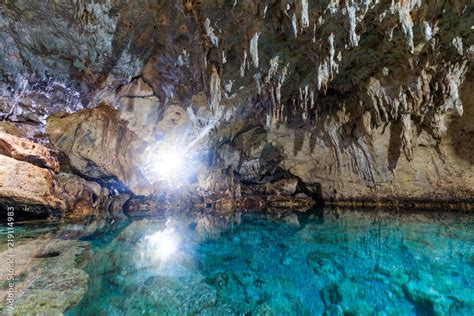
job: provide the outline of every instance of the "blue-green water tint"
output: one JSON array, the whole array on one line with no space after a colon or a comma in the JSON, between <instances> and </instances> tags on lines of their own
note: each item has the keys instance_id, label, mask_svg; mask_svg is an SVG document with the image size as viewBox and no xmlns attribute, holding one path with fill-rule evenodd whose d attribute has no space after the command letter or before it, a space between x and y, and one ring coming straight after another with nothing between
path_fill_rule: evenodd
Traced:
<instances>
[{"instance_id":1,"label":"blue-green water tint","mask_svg":"<svg viewBox=\"0 0 474 316\"><path fill-rule=\"evenodd\" d=\"M234 215L228 218L208 215L176 216L165 221L144 220L127 223L108 224L87 234L78 234L78 238L91 243L93 255L85 269L90 274L88 291L81 302L67 311L65 315L181 315L185 314L212 315L405 315L474 315L474 216L467 213L442 213L426 212L404 213L365 211L326 210L309 214ZM176 251L164 259L159 255L164 246L150 238L158 232L169 232L168 240L176 240Z\"/></svg>"}]
</instances>

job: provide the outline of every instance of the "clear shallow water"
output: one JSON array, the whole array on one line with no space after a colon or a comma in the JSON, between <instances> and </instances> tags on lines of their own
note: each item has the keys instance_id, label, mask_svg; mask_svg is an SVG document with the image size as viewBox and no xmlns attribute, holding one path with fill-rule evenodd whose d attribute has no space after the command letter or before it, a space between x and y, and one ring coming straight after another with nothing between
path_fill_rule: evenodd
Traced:
<instances>
[{"instance_id":1,"label":"clear shallow water","mask_svg":"<svg viewBox=\"0 0 474 316\"><path fill-rule=\"evenodd\" d=\"M90 255L81 257L82 267L89 275L87 292L80 302L66 311L66 315L180 315L187 314L210 315L340 315L345 314L368 315L474 315L474 216L466 213L427 213L423 212L398 214L389 212L326 210L306 214L234 215L227 218L207 215L179 216L169 217L165 220L145 220L126 222L52 225L54 239L78 240L89 247ZM24 226L22 236L35 236L44 234L47 230L43 227Z\"/></svg>"}]
</instances>

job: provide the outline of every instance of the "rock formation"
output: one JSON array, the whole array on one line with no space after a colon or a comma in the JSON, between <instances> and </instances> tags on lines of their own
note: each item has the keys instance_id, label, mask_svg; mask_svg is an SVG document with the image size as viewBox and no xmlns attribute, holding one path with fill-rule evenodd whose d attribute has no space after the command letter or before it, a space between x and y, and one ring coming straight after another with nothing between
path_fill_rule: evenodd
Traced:
<instances>
[{"instance_id":1,"label":"rock formation","mask_svg":"<svg viewBox=\"0 0 474 316\"><path fill-rule=\"evenodd\" d=\"M19 138L4 132L0 130L0 154L19 160L25 161L37 165L41 167L50 169L56 172L59 170L59 163L46 147L24 138Z\"/></svg>"},{"instance_id":2,"label":"rock formation","mask_svg":"<svg viewBox=\"0 0 474 316\"><path fill-rule=\"evenodd\" d=\"M54 177L50 171L25 162L15 160L15 159L0 155L0 198L6 199L10 199L16 202L34 206L38 205L53 209L65 210L65 203L60 197L60 189Z\"/></svg>"},{"instance_id":3,"label":"rock formation","mask_svg":"<svg viewBox=\"0 0 474 316\"><path fill-rule=\"evenodd\" d=\"M17 256L15 263L15 272L23 277L17 279L16 290L22 294L17 296L14 313L9 312L5 305L7 292L6 287L0 289L0 297L2 301L0 308L1 314L24 315L31 314L32 312L50 315L62 315L66 309L79 302L87 291L89 275L83 269L90 256L90 247L87 243L73 240L63 240L59 238L42 237L31 241L21 243L16 246L15 252ZM8 271L7 265L0 267L2 274L6 275ZM2 249L1 253L4 258L9 255L8 250Z\"/></svg>"},{"instance_id":4,"label":"rock formation","mask_svg":"<svg viewBox=\"0 0 474 316\"><path fill-rule=\"evenodd\" d=\"M46 131L52 143L69 158L69 163L80 175L105 181L114 177L121 181L129 190L138 195L148 195L146 179L141 172L136 156L145 149L146 143L127 128L125 123L119 119L118 111L106 105L91 109L85 109L71 115L63 117L49 117Z\"/></svg>"},{"instance_id":5,"label":"rock formation","mask_svg":"<svg viewBox=\"0 0 474 316\"><path fill-rule=\"evenodd\" d=\"M186 176L181 176L185 199L206 201L266 194L294 196L304 194L320 201L425 201L472 202L474 183L473 111L474 5L470 1L416 0L340 1L274 0L121 2L80 0L73 2L40 3L33 1L10 1L0 6L0 115L4 121L34 124L44 143L58 152L62 170L99 184L90 203L99 205L95 198L122 195L120 205L127 208L126 195L149 206L150 199L172 195L169 187L153 175L148 165L164 144L177 144L186 149ZM26 171L41 168L42 179L58 170L52 159L28 143L4 145L9 136L2 132L0 136L0 153L3 161L24 160ZM295 189L262 190L260 186L282 181L296 181Z\"/></svg>"}]
</instances>

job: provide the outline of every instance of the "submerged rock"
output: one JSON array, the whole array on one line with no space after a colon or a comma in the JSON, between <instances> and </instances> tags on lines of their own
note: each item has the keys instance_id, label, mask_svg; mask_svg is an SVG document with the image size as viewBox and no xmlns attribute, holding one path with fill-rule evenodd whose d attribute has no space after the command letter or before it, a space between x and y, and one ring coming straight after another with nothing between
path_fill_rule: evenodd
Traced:
<instances>
[{"instance_id":1,"label":"submerged rock","mask_svg":"<svg viewBox=\"0 0 474 316\"><path fill-rule=\"evenodd\" d=\"M165 315L171 315L176 314L187 315L198 314L202 312L207 308L213 307L217 300L217 296L215 292L211 287L204 283L192 283L166 276L155 276L150 278L134 293L125 302L129 313L155 313Z\"/></svg>"},{"instance_id":2,"label":"submerged rock","mask_svg":"<svg viewBox=\"0 0 474 316\"><path fill-rule=\"evenodd\" d=\"M472 247L469 243L472 233L468 228L472 221L468 213L411 212L402 215L391 211L369 211L365 208L360 210L326 209L320 213L298 214L300 225L289 224L286 218L261 214L244 214L231 217L194 212L168 214L167 220L142 220L125 223L111 222L93 235L87 235L88 243L98 245L89 266L90 288L84 299L70 310L70 314L169 314L228 315L253 313L310 315L377 314L440 314L471 315L474 305L470 291L472 283L469 253ZM52 248L34 255L48 256L61 249ZM172 246L173 252L163 256L167 244ZM72 228L64 227L63 237Z\"/></svg>"},{"instance_id":3,"label":"submerged rock","mask_svg":"<svg viewBox=\"0 0 474 316\"><path fill-rule=\"evenodd\" d=\"M15 258L15 286L16 294L15 307L13 315L62 315L66 309L79 302L86 292L89 275L79 268L86 263L84 258L88 257L89 247L86 243L76 241L45 238L39 238L36 240L17 244L14 250ZM1 275L6 275L6 264L0 267ZM6 291L2 289L0 295L3 304ZM7 312L6 306L0 306L0 310ZM2 257L6 256L7 250L2 253Z\"/></svg>"},{"instance_id":4,"label":"submerged rock","mask_svg":"<svg viewBox=\"0 0 474 316\"><path fill-rule=\"evenodd\" d=\"M36 278L21 297L16 302L14 315L35 315L39 314L56 315L62 315L66 309L79 302L86 292L87 288L88 274L82 270L78 269L71 269L69 270L59 271L42 276Z\"/></svg>"}]
</instances>

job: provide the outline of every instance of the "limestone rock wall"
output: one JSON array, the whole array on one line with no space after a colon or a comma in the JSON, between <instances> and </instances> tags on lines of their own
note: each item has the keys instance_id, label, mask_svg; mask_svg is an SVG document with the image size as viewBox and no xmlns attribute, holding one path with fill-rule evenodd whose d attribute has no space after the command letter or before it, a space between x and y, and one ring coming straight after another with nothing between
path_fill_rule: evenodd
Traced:
<instances>
[{"instance_id":1,"label":"limestone rock wall","mask_svg":"<svg viewBox=\"0 0 474 316\"><path fill-rule=\"evenodd\" d=\"M59 169L59 164L56 158L51 153L49 149L44 146L24 138L19 138L2 131L0 131L0 154L11 157L18 160L26 161L39 166L50 169L57 172Z\"/></svg>"},{"instance_id":2,"label":"limestone rock wall","mask_svg":"<svg viewBox=\"0 0 474 316\"><path fill-rule=\"evenodd\" d=\"M60 189L51 171L28 163L16 160L12 158L0 155L0 198L5 199L9 199L17 203L36 206L43 206L50 209L56 209L64 211L66 207L65 201L61 199L60 193Z\"/></svg>"},{"instance_id":3,"label":"limestone rock wall","mask_svg":"<svg viewBox=\"0 0 474 316\"><path fill-rule=\"evenodd\" d=\"M18 217L27 218L37 216L43 218L48 215L59 216L88 216L108 212L107 202L111 193L108 189L93 181L88 181L78 176L68 173L60 172L60 168L65 169L64 163L60 163L57 152L51 148L50 144L41 144L38 138L35 142L24 137L20 137L12 134L16 130L11 126L7 128L0 126L11 133L0 130L0 205L20 206ZM26 125L22 130L18 129L19 135L28 134ZM4 211L0 216L6 216Z\"/></svg>"},{"instance_id":4,"label":"limestone rock wall","mask_svg":"<svg viewBox=\"0 0 474 316\"><path fill-rule=\"evenodd\" d=\"M304 193L328 200L387 199L416 199L473 200L472 102L474 43L474 4L470 1L418 0L376 0L362 1L318 0L154 1L81 1L71 2L8 1L0 5L0 117L15 122L34 122L45 129L54 146L66 156L73 172L127 194L142 195L159 194L150 182L139 156L166 141L182 143L192 149L193 172L186 181L192 191L208 190L198 186L209 178L223 179L222 185L213 185L214 191L234 195L240 187L292 179L299 180L294 195Z\"/></svg>"},{"instance_id":5,"label":"limestone rock wall","mask_svg":"<svg viewBox=\"0 0 474 316\"><path fill-rule=\"evenodd\" d=\"M138 195L146 195L151 194L149 184L140 169L139 158L147 143L138 137L118 118L118 112L106 105L103 105L93 109L86 109L64 117L49 117L46 131L52 143L67 156L72 167L81 175L106 182L115 178L121 181L129 190Z\"/></svg>"}]
</instances>

